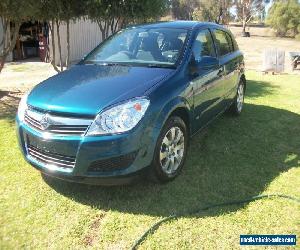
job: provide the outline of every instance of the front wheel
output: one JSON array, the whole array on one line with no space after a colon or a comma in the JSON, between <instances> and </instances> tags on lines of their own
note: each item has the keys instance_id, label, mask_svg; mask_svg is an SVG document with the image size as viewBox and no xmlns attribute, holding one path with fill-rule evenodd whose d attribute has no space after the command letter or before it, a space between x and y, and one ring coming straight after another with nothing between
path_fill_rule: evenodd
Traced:
<instances>
[{"instance_id":1,"label":"front wheel","mask_svg":"<svg viewBox=\"0 0 300 250\"><path fill-rule=\"evenodd\" d=\"M230 110L232 114L236 115L240 115L242 111L244 103L245 85L245 84L242 80L238 86L237 93L235 98L232 104L231 105L229 110Z\"/></svg>"},{"instance_id":2,"label":"front wheel","mask_svg":"<svg viewBox=\"0 0 300 250\"><path fill-rule=\"evenodd\" d=\"M179 175L183 167L185 161L188 143L188 136L186 124L184 122L180 117L175 116L168 119L163 128L159 136L157 143L153 160L150 170L150 178L152 181L159 182L163 183L172 180Z\"/></svg>"}]
</instances>

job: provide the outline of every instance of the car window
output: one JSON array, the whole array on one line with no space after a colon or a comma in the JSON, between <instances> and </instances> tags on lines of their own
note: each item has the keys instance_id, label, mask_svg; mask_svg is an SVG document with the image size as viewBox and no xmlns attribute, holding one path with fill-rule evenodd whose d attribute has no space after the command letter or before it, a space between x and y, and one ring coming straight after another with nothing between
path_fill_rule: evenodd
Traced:
<instances>
[{"instance_id":1,"label":"car window","mask_svg":"<svg viewBox=\"0 0 300 250\"><path fill-rule=\"evenodd\" d=\"M122 30L111 37L98 46L91 54L86 57L84 63L120 63L128 65L153 65L164 66L162 65L170 66L175 65L183 51L184 46L187 36L187 30L182 29L160 28L148 28L135 27Z\"/></svg>"},{"instance_id":2,"label":"car window","mask_svg":"<svg viewBox=\"0 0 300 250\"><path fill-rule=\"evenodd\" d=\"M199 32L194 42L193 47L193 53L196 61L201 61L201 59L203 56L207 56L216 57L216 54L213 42L210 31L208 30L203 30Z\"/></svg>"},{"instance_id":3,"label":"car window","mask_svg":"<svg viewBox=\"0 0 300 250\"><path fill-rule=\"evenodd\" d=\"M233 33L229 34L230 37L233 44L234 51L235 51L239 50L238 45L233 35L231 34Z\"/></svg>"},{"instance_id":4,"label":"car window","mask_svg":"<svg viewBox=\"0 0 300 250\"><path fill-rule=\"evenodd\" d=\"M220 56L223 56L228 54L234 51L233 45L232 41L230 37L226 32L219 30L215 30L214 33L216 41L216 43L218 50Z\"/></svg>"},{"instance_id":5,"label":"car window","mask_svg":"<svg viewBox=\"0 0 300 250\"><path fill-rule=\"evenodd\" d=\"M226 36L230 49L230 51L233 52L235 50L234 47L231 36L227 33L226 34L225 32Z\"/></svg>"}]
</instances>

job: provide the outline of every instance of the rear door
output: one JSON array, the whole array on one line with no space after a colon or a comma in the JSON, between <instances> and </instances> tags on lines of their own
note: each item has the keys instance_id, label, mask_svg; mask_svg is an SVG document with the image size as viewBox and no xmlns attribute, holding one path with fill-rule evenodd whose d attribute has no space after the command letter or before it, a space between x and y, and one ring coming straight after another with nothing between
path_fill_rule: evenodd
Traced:
<instances>
[{"instance_id":1,"label":"rear door","mask_svg":"<svg viewBox=\"0 0 300 250\"><path fill-rule=\"evenodd\" d=\"M216 116L219 111L219 107L221 99L223 92L222 80L223 72L222 68L218 62L217 55L213 40L212 35L209 29L203 29L198 32L193 43L192 52L197 66L196 72L196 76L192 80L193 87L194 93L194 111L196 130L206 125L212 118ZM217 64L211 67L201 67L201 62L205 57L213 57L217 62Z\"/></svg>"},{"instance_id":2,"label":"rear door","mask_svg":"<svg viewBox=\"0 0 300 250\"><path fill-rule=\"evenodd\" d=\"M213 30L214 39L217 49L220 65L222 65L224 71L223 94L223 99L222 104L225 109L230 103L232 99L236 92L236 86L238 82L239 73L239 69L240 59L238 54L240 54L236 49L233 41L231 35L227 32L223 30L217 29Z\"/></svg>"}]
</instances>

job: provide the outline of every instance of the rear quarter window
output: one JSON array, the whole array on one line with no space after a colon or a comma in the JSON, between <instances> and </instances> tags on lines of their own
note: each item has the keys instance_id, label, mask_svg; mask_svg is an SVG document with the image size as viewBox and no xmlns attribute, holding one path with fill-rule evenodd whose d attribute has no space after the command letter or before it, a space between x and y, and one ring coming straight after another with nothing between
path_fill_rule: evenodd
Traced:
<instances>
[{"instance_id":1,"label":"rear quarter window","mask_svg":"<svg viewBox=\"0 0 300 250\"><path fill-rule=\"evenodd\" d=\"M240 50L239 49L236 39L235 41L235 38L232 33L230 33L230 37L231 37L233 43L234 51Z\"/></svg>"},{"instance_id":2,"label":"rear quarter window","mask_svg":"<svg viewBox=\"0 0 300 250\"><path fill-rule=\"evenodd\" d=\"M224 31L220 30L214 30L214 34L216 45L218 52L219 56L223 56L228 54L231 53L236 50L234 44L233 40L230 34Z\"/></svg>"}]
</instances>

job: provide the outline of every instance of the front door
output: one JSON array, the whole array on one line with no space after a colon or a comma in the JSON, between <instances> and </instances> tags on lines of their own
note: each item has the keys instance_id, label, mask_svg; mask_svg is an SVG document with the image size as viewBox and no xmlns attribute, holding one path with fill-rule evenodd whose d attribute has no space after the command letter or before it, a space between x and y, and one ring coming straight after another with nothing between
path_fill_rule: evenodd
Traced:
<instances>
[{"instance_id":1,"label":"front door","mask_svg":"<svg viewBox=\"0 0 300 250\"><path fill-rule=\"evenodd\" d=\"M196 73L192 81L194 93L194 117L196 129L199 129L204 126L214 117L218 114L219 107L223 93L222 78L223 78L224 70L222 66L218 63L214 65L207 67L202 63L206 57L214 58L217 62L217 54L214 45L211 33L208 29L204 29L199 31L195 39L192 50L193 55L195 59Z\"/></svg>"}]
</instances>

